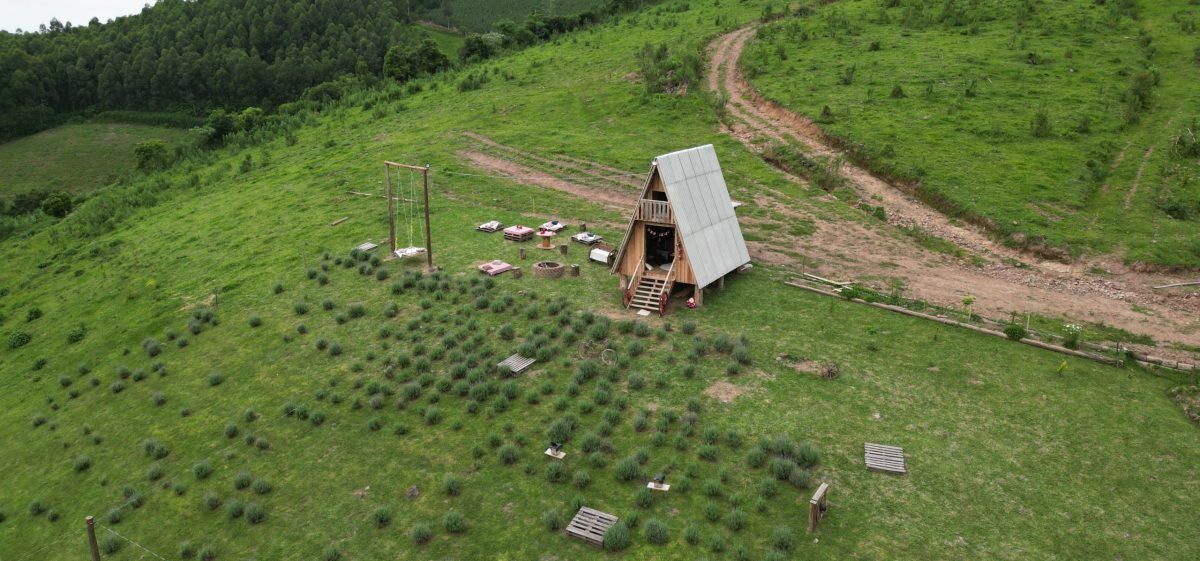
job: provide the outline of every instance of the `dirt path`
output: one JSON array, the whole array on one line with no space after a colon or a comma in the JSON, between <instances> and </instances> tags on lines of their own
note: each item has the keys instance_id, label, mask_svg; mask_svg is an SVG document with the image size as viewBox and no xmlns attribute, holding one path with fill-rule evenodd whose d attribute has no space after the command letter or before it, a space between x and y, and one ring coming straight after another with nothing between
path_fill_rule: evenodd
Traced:
<instances>
[{"instance_id":1,"label":"dirt path","mask_svg":"<svg viewBox=\"0 0 1200 561\"><path fill-rule=\"evenodd\" d=\"M1200 342L1195 319L1200 312L1200 297L1156 294L1148 287L1170 276L1139 274L1112 260L1072 265L1036 260L993 241L982 231L955 223L898 188L854 165L845 164L840 171L865 201L885 206L891 226L916 226L931 235L947 240L975 254L984 264L978 267L922 250L912 243L858 224L818 222L817 232L808 238L794 241L793 250L817 259L832 277L899 281L909 295L952 307L967 293L977 296L976 309L991 317L1004 318L1010 313L1032 312L1112 325L1167 341ZM765 138L800 146L818 156L835 157L841 154L810 119L762 98L742 76L737 64L743 50L757 29L752 25L719 37L709 48L708 87L728 96L727 112L737 121L729 132L754 151L763 149L755 140ZM1101 277L1085 272L1098 262L1113 275ZM778 208L799 204L777 200L757 202ZM1028 267L1012 266L1015 261L1034 262Z\"/></svg>"},{"instance_id":2,"label":"dirt path","mask_svg":"<svg viewBox=\"0 0 1200 561\"><path fill-rule=\"evenodd\" d=\"M1123 202L1125 210L1129 211L1133 199L1137 192L1147 163L1154 151L1154 147L1150 146L1145 151L1130 188L1127 192Z\"/></svg>"},{"instance_id":3,"label":"dirt path","mask_svg":"<svg viewBox=\"0 0 1200 561\"><path fill-rule=\"evenodd\" d=\"M897 281L908 296L954 307L967 293L977 297L975 310L988 317L1003 319L1010 313L1027 311L1115 325L1162 340L1200 343L1200 336L1183 334L1180 329L1200 313L1200 297L1180 307L1170 298L1151 299L1132 291L1120 280L1066 274L1054 275L1018 268L993 259L983 268L964 266L959 260L921 249L908 238L872 226L866 221L838 221L819 218L824 214L778 191L756 186L750 204L776 211L788 221L812 221L816 231L808 235L792 234L789 228L765 218L743 219L743 228L762 240L748 244L754 261L841 279L855 279L882 290ZM622 212L628 211L637 192L625 187L578 181L620 170L574 157L549 158L498 143L480 135L470 134L473 147L458 154L480 170L510 177L517 182L553 189L593 201ZM558 164L564 158L576 164L569 171ZM1134 311L1135 303L1151 312ZM1106 264L1115 271L1120 264Z\"/></svg>"}]
</instances>

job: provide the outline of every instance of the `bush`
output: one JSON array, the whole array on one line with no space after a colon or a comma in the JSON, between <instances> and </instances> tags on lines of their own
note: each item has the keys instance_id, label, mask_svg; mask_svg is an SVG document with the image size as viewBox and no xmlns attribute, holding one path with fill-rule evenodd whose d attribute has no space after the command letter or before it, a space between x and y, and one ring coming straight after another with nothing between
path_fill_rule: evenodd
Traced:
<instances>
[{"instance_id":1,"label":"bush","mask_svg":"<svg viewBox=\"0 0 1200 561\"><path fill-rule=\"evenodd\" d=\"M216 551L214 547L210 545L203 545L196 556L202 561L212 561L216 559L217 555Z\"/></svg>"},{"instance_id":2,"label":"bush","mask_svg":"<svg viewBox=\"0 0 1200 561\"><path fill-rule=\"evenodd\" d=\"M778 480L787 480L796 468L796 464L791 460L784 458L771 458L769 466L770 471Z\"/></svg>"},{"instance_id":3,"label":"bush","mask_svg":"<svg viewBox=\"0 0 1200 561\"><path fill-rule=\"evenodd\" d=\"M459 477L452 475L447 475L443 478L442 485L442 492L449 496L457 496L461 493L462 483L461 479Z\"/></svg>"},{"instance_id":4,"label":"bush","mask_svg":"<svg viewBox=\"0 0 1200 561\"><path fill-rule=\"evenodd\" d=\"M11 349L17 349L29 343L31 339L30 335L24 332L18 331L13 331L9 337L8 344Z\"/></svg>"},{"instance_id":5,"label":"bush","mask_svg":"<svg viewBox=\"0 0 1200 561\"><path fill-rule=\"evenodd\" d=\"M787 551L791 549L793 544L792 532L788 527L778 526L773 529L770 537L770 541L773 547L781 551Z\"/></svg>"},{"instance_id":6,"label":"bush","mask_svg":"<svg viewBox=\"0 0 1200 561\"><path fill-rule=\"evenodd\" d=\"M547 464L544 470L544 473L546 480L552 483L559 483L566 480L566 470L564 466L561 462L555 461Z\"/></svg>"},{"instance_id":7,"label":"bush","mask_svg":"<svg viewBox=\"0 0 1200 561\"><path fill-rule=\"evenodd\" d=\"M213 387L220 385L223 381L223 376L219 373L214 372L210 374L207 378L208 386Z\"/></svg>"},{"instance_id":8,"label":"bush","mask_svg":"<svg viewBox=\"0 0 1200 561\"><path fill-rule=\"evenodd\" d=\"M192 470L195 477L199 480L207 479L212 473L213 469L210 463L206 460L193 465Z\"/></svg>"},{"instance_id":9,"label":"bush","mask_svg":"<svg viewBox=\"0 0 1200 561\"><path fill-rule=\"evenodd\" d=\"M325 548L322 553L321 557L321 561L340 561L341 557L341 552L335 546L331 545Z\"/></svg>"},{"instance_id":10,"label":"bush","mask_svg":"<svg viewBox=\"0 0 1200 561\"><path fill-rule=\"evenodd\" d=\"M796 466L789 475L787 479L794 487L805 489L810 486L811 476L810 472L809 472Z\"/></svg>"},{"instance_id":11,"label":"bush","mask_svg":"<svg viewBox=\"0 0 1200 561\"><path fill-rule=\"evenodd\" d=\"M256 315L250 315L248 322L250 327L255 328L260 327L263 322L260 316Z\"/></svg>"},{"instance_id":12,"label":"bush","mask_svg":"<svg viewBox=\"0 0 1200 561\"><path fill-rule=\"evenodd\" d=\"M73 468L75 472L84 472L91 468L92 462L89 456L85 455L81 455L77 456L74 462Z\"/></svg>"},{"instance_id":13,"label":"bush","mask_svg":"<svg viewBox=\"0 0 1200 561\"><path fill-rule=\"evenodd\" d=\"M68 344L73 344L82 341L86 335L87 331L86 326L80 324L69 331L66 339Z\"/></svg>"},{"instance_id":14,"label":"bush","mask_svg":"<svg viewBox=\"0 0 1200 561\"><path fill-rule=\"evenodd\" d=\"M1010 324L1005 327L1003 331L1006 337L1010 340L1015 341L1019 341L1027 336L1028 334L1027 330L1022 325L1016 324Z\"/></svg>"},{"instance_id":15,"label":"bush","mask_svg":"<svg viewBox=\"0 0 1200 561\"><path fill-rule=\"evenodd\" d=\"M442 521L444 529L448 532L453 533L460 533L467 530L467 523L465 517L456 511L451 510L444 515Z\"/></svg>"},{"instance_id":16,"label":"bush","mask_svg":"<svg viewBox=\"0 0 1200 561\"><path fill-rule=\"evenodd\" d=\"M507 444L498 449L498 456L502 464L507 465L511 465L517 462L520 456L518 448L511 444Z\"/></svg>"},{"instance_id":17,"label":"bush","mask_svg":"<svg viewBox=\"0 0 1200 561\"><path fill-rule=\"evenodd\" d=\"M818 450L810 443L806 441L802 441L798 446L796 450L795 456L797 464L803 467L808 468L818 464L820 458Z\"/></svg>"},{"instance_id":18,"label":"bush","mask_svg":"<svg viewBox=\"0 0 1200 561\"><path fill-rule=\"evenodd\" d=\"M251 486L253 491L255 494L264 495L270 493L272 489L272 485L267 480L259 478L254 480Z\"/></svg>"},{"instance_id":19,"label":"bush","mask_svg":"<svg viewBox=\"0 0 1200 561\"><path fill-rule=\"evenodd\" d=\"M241 517L244 513L245 509L241 502L233 499L226 507L226 511L229 518L234 519Z\"/></svg>"},{"instance_id":20,"label":"bush","mask_svg":"<svg viewBox=\"0 0 1200 561\"><path fill-rule=\"evenodd\" d=\"M409 533L410 537L415 544L419 545L423 545L427 543L432 539L433 535L432 531L428 525L423 523L419 523L412 527Z\"/></svg>"},{"instance_id":21,"label":"bush","mask_svg":"<svg viewBox=\"0 0 1200 561\"><path fill-rule=\"evenodd\" d=\"M257 503L251 503L246 507L245 514L246 519L249 524L257 524L262 522L265 520L266 516L265 510Z\"/></svg>"},{"instance_id":22,"label":"bush","mask_svg":"<svg viewBox=\"0 0 1200 561\"><path fill-rule=\"evenodd\" d=\"M669 542L669 530L666 524L657 518L651 518L645 522L644 533L646 538L649 543L657 545L664 545Z\"/></svg>"},{"instance_id":23,"label":"bush","mask_svg":"<svg viewBox=\"0 0 1200 561\"><path fill-rule=\"evenodd\" d=\"M213 492L210 491L204 495L203 499L202 499L204 506L210 510L215 510L220 507L221 503L222 503L220 497Z\"/></svg>"},{"instance_id":24,"label":"bush","mask_svg":"<svg viewBox=\"0 0 1200 561\"><path fill-rule=\"evenodd\" d=\"M634 457L628 457L619 461L614 467L614 474L619 481L625 482L632 481L641 477L642 473L641 466Z\"/></svg>"},{"instance_id":25,"label":"bush","mask_svg":"<svg viewBox=\"0 0 1200 561\"><path fill-rule=\"evenodd\" d=\"M390 510L385 507L380 507L373 512L372 517L375 527L381 529L386 527L390 524L392 517Z\"/></svg>"},{"instance_id":26,"label":"bush","mask_svg":"<svg viewBox=\"0 0 1200 561\"><path fill-rule=\"evenodd\" d=\"M565 521L563 517L557 509L550 509L543 512L542 519L543 524L548 530L553 532L561 529L565 526Z\"/></svg>"},{"instance_id":27,"label":"bush","mask_svg":"<svg viewBox=\"0 0 1200 561\"><path fill-rule=\"evenodd\" d=\"M160 480L164 473L163 468L159 464L155 463L147 468L146 476L149 481L155 481Z\"/></svg>"},{"instance_id":28,"label":"bush","mask_svg":"<svg viewBox=\"0 0 1200 561\"><path fill-rule=\"evenodd\" d=\"M735 509L726 514L723 520L724 524L731 530L735 532L739 531L746 526L746 515L743 511Z\"/></svg>"},{"instance_id":29,"label":"bush","mask_svg":"<svg viewBox=\"0 0 1200 561\"><path fill-rule=\"evenodd\" d=\"M653 498L652 491L649 489L644 487L635 492L635 504L640 508L649 508L653 503Z\"/></svg>"},{"instance_id":30,"label":"bush","mask_svg":"<svg viewBox=\"0 0 1200 561\"><path fill-rule=\"evenodd\" d=\"M603 546L605 550L612 551L619 551L627 548L630 544L630 535L629 530L624 521L620 520L607 530L603 539Z\"/></svg>"},{"instance_id":31,"label":"bush","mask_svg":"<svg viewBox=\"0 0 1200 561\"><path fill-rule=\"evenodd\" d=\"M102 539L100 544L100 548L102 552L108 555L113 555L120 551L123 544L115 535L108 534Z\"/></svg>"},{"instance_id":32,"label":"bush","mask_svg":"<svg viewBox=\"0 0 1200 561\"><path fill-rule=\"evenodd\" d=\"M234 485L236 490L242 490L251 486L253 480L251 475L247 472L240 472L235 476Z\"/></svg>"}]
</instances>

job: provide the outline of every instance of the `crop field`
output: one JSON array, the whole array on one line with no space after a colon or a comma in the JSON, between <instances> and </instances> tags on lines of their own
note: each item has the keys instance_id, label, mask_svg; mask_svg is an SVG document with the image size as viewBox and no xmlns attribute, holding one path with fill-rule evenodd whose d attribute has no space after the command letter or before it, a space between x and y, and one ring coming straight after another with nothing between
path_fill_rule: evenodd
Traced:
<instances>
[{"instance_id":1,"label":"crop field","mask_svg":"<svg viewBox=\"0 0 1200 561\"><path fill-rule=\"evenodd\" d=\"M1200 189L1195 179L1198 168L1193 149L1200 66L1197 62L1196 3L1116 2L1018 2L979 4L914 0L866 0L835 3L789 15L761 29L742 66L762 95L811 116L827 132L856 148L871 168L904 181L916 181L921 198L953 214L982 222L1012 245L1045 245L1065 255L1120 254L1127 262L1193 268L1200 262L1200 246L1193 235L1200 221Z\"/></svg>"},{"instance_id":2,"label":"crop field","mask_svg":"<svg viewBox=\"0 0 1200 561\"><path fill-rule=\"evenodd\" d=\"M186 130L171 128L119 123L85 123L65 125L20 139L0 144L0 198L30 191L66 191L78 194L85 193L109 183L119 176L133 171L136 166L134 150L137 143L153 139L174 143L186 136Z\"/></svg>"},{"instance_id":3,"label":"crop field","mask_svg":"<svg viewBox=\"0 0 1200 561\"><path fill-rule=\"evenodd\" d=\"M649 41L697 50L712 38L761 16L765 2L671 2L477 67L420 80L421 89L396 86L355 92L297 119L303 125L272 138L233 137L229 146L98 192L66 218L32 235L0 242L0 474L0 561L85 558L84 516L95 515L105 559L1030 559L1188 559L1200 556L1193 506L1200 501L1200 434L1166 392L1181 381L1133 367L1118 369L798 290L781 283L792 273L767 261L735 277L694 311L677 304L665 318L638 318L621 307L617 281L573 243L566 257L532 248L521 262L516 245L472 228L488 220L536 225L552 217L619 241L626 210L564 189L540 188L474 164L487 138L544 159L586 158L618 175L644 171L654 154L713 142L737 200L784 196L813 216L865 222L861 212L788 180L723 131L702 96L650 96L632 79L636 51ZM434 275L417 262L352 254L351 247L388 236L384 199L349 192L383 194L383 160L432 165L431 214ZM561 527L581 504L615 514L628 527L628 543L605 552L564 536ZM398 244L421 244L419 176L398 175ZM866 471L861 455L864 441L904 446L911 473L896 477ZM790 227L763 206L749 204L738 212L760 239ZM821 482L831 483L830 510L815 534L806 534L807 499ZM580 277L535 279L530 265L544 255L580 266ZM481 277L474 266L497 258L524 267L524 277ZM539 360L521 376L502 376L494 364L517 351ZM648 493L645 482L666 473L669 493ZM566 441L563 462L542 455L553 440ZM596 191L633 200L634 187Z\"/></svg>"}]
</instances>

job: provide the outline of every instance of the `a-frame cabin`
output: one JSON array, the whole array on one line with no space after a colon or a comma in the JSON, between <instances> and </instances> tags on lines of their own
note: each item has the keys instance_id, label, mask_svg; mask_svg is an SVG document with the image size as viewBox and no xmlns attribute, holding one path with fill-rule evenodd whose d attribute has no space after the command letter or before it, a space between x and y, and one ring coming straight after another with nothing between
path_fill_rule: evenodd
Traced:
<instances>
[{"instance_id":1,"label":"a-frame cabin","mask_svg":"<svg viewBox=\"0 0 1200 561\"><path fill-rule=\"evenodd\" d=\"M697 306L703 303L703 289L749 263L750 258L713 145L706 145L655 157L621 245L617 252L611 273L619 275L626 306L664 313L669 295L682 284L692 289Z\"/></svg>"}]
</instances>

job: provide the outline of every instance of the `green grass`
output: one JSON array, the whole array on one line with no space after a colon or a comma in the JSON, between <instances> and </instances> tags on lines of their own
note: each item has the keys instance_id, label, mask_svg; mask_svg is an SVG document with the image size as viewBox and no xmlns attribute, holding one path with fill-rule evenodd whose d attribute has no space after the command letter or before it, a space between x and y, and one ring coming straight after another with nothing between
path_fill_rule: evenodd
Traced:
<instances>
[{"instance_id":1,"label":"green grass","mask_svg":"<svg viewBox=\"0 0 1200 561\"><path fill-rule=\"evenodd\" d=\"M653 155L695 144L715 143L736 199L749 200L760 185L817 214L844 208L788 181L723 133L700 97L645 97L641 85L611 78L632 72L634 50L646 41L698 42L760 14L761 4L693 5L684 13L647 12L489 64L514 79L494 78L477 91L455 92L456 75L425 82L424 92L399 99L392 90L359 92L311 116L290 147L282 137L244 150L229 149L105 191L54 227L0 245L3 335L25 331L32 340L18 349L0 348L1 511L0 557L71 558L81 552L77 522L87 514L167 558L188 547L211 547L221 558L310 559L335 550L345 559L543 558L596 559L616 557L546 529L548 510L568 519L580 503L639 521L624 557L688 560L746 548L756 560L786 541L797 559L1193 558L1200 554L1192 507L1200 498L1200 437L1165 394L1168 380L1067 358L1032 348L786 287L783 272L760 264L694 310L674 309L665 340L612 326L606 335L617 350L641 340L645 353L620 359L612 382L605 372L574 384L582 345L549 339L558 350L528 376L496 381L498 393L475 407L454 389L456 368L472 353L483 368L532 339L533 330L562 331L547 304L563 300L570 316L622 314L616 280L573 245L567 262L581 263L582 276L555 281L501 276L476 305L474 264L499 257L517 263L517 247L472 229L479 222L584 221L610 240L618 239L625 217L582 199L493 178L450 175L448 171L480 172L460 162L458 151L477 147L460 132L473 131L541 155L567 154L641 171ZM445 270L449 290L390 289L421 263L384 262L385 282L333 263L362 241L386 236L382 199L346 195L346 189L382 192L381 159L434 164L431 213L435 262ZM810 481L832 481L831 508L816 537L804 534L806 494L745 461L761 436L810 441L821 454ZM912 473L894 478L867 472L860 463L864 440L905 446ZM569 413L577 418L561 483L546 480L546 429ZM613 467L643 450L645 475L666 471L673 490L638 505L642 480L618 481ZM691 366L694 336L711 340L747 338L750 364L728 377L732 356L711 349ZM839 364L840 378L828 381L775 360L780 353ZM702 391L721 380L746 392L728 405L705 396ZM644 532L651 518L666 524L667 544L648 544ZM112 230L86 222L99 207L117 218ZM464 533L446 531L446 515L453 511L465 517ZM33 501L62 515L58 523L29 513ZM590 432L612 444L587 454L581 448ZM215 316L192 334L188 322L203 308ZM238 487L240 481L269 481L268 493ZM136 558L143 552L127 544L112 559ZM327 285L307 275L325 261ZM498 450L516 449L517 462L505 466ZM698 408L694 430L681 429L691 408ZM66 341L81 322L87 326L82 341ZM207 462L213 472L200 480L192 467ZM457 494L443 491L448 476L460 482ZM582 489L572 482L580 469L589 475ZM401 245L408 245L407 222L400 220ZM374 410L372 394L392 390ZM156 204L133 206L147 192ZM654 409L637 431L641 409ZM236 171L248 153L253 169ZM115 526L104 515L120 507ZM374 513L391 514L383 529Z\"/></svg>"},{"instance_id":2,"label":"green grass","mask_svg":"<svg viewBox=\"0 0 1200 561\"><path fill-rule=\"evenodd\" d=\"M0 145L0 198L30 191L65 191L76 194L84 194L110 183L119 177L135 170L136 162L134 150L137 143L152 139L160 139L172 144L183 139L187 132L180 129L122 123L85 123L64 125Z\"/></svg>"},{"instance_id":3,"label":"green grass","mask_svg":"<svg viewBox=\"0 0 1200 561\"><path fill-rule=\"evenodd\" d=\"M918 178L924 198L951 212L976 217L1011 242L1073 255L1115 252L1132 261L1176 267L1200 267L1200 243L1194 234L1200 226L1200 184L1196 184L1197 162L1171 157L1170 143L1195 116L1200 99L1200 66L1193 57L1200 38L1174 20L1196 18L1200 11L1193 5L1142 2L1140 17L1110 16L1112 6L1081 0L1051 3L1007 3L975 7L938 1L911 0L897 3L860 0L823 6L810 15L785 18L762 29L742 61L754 84L767 96L817 119L827 106L834 116L821 127L851 144L863 145L875 168L906 178ZM1162 77L1138 123L1127 126L1123 116L1132 75L1149 68ZM1048 116L1049 135L1037 137L1031 127L1038 111ZM1164 211L1174 203L1191 210L1190 218L1178 219ZM956 6L964 13L959 25L945 15L944 6ZM1148 32L1150 49L1138 38L1141 30ZM1032 12L1022 17L1018 5L1030 5ZM896 86L905 92L902 98L892 97ZM1122 151L1124 157L1104 176ZM925 23L912 23L923 12Z\"/></svg>"}]
</instances>

